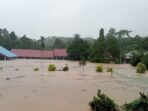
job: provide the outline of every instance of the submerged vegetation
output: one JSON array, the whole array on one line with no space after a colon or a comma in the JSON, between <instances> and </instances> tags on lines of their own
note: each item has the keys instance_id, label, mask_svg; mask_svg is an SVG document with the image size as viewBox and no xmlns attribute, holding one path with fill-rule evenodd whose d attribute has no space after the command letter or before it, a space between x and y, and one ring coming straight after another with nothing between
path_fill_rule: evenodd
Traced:
<instances>
[{"instance_id":1,"label":"submerged vegetation","mask_svg":"<svg viewBox=\"0 0 148 111\"><path fill-rule=\"evenodd\" d=\"M146 68L145 64L139 63L138 62L137 69L137 73L145 73L146 69Z\"/></svg>"},{"instance_id":2,"label":"submerged vegetation","mask_svg":"<svg viewBox=\"0 0 148 111\"><path fill-rule=\"evenodd\" d=\"M148 95L143 94L145 93L140 93L140 97L136 100L133 101L133 102L126 104L125 103L122 107L124 111L148 111Z\"/></svg>"},{"instance_id":3,"label":"submerged vegetation","mask_svg":"<svg viewBox=\"0 0 148 111\"><path fill-rule=\"evenodd\" d=\"M56 71L56 66L53 64L49 64L48 69L48 71Z\"/></svg>"},{"instance_id":4,"label":"submerged vegetation","mask_svg":"<svg viewBox=\"0 0 148 111\"><path fill-rule=\"evenodd\" d=\"M91 105L92 111L119 111L119 107L118 106L114 101L104 94L103 95L99 89L96 97L95 95L93 99L91 102L89 102L90 107Z\"/></svg>"},{"instance_id":5,"label":"submerged vegetation","mask_svg":"<svg viewBox=\"0 0 148 111\"><path fill-rule=\"evenodd\" d=\"M39 68L35 68L32 70L36 71L39 71Z\"/></svg>"},{"instance_id":6,"label":"submerged vegetation","mask_svg":"<svg viewBox=\"0 0 148 111\"><path fill-rule=\"evenodd\" d=\"M63 67L63 71L68 71L69 69L68 64L67 64Z\"/></svg>"},{"instance_id":7,"label":"submerged vegetation","mask_svg":"<svg viewBox=\"0 0 148 111\"><path fill-rule=\"evenodd\" d=\"M140 97L136 100L132 101L133 102L127 103L125 104L120 107L111 99L107 96L104 93L103 95L99 89L96 97L95 95L93 99L90 103L89 101L89 105L92 109L92 111L148 111L148 93L146 96L144 93L140 93Z\"/></svg>"},{"instance_id":8,"label":"submerged vegetation","mask_svg":"<svg viewBox=\"0 0 148 111\"><path fill-rule=\"evenodd\" d=\"M107 72L112 72L113 71L112 67L108 67L107 70Z\"/></svg>"},{"instance_id":9,"label":"submerged vegetation","mask_svg":"<svg viewBox=\"0 0 148 111\"><path fill-rule=\"evenodd\" d=\"M104 68L102 64L100 64L96 67L96 71L99 72L103 72L103 68Z\"/></svg>"}]
</instances>

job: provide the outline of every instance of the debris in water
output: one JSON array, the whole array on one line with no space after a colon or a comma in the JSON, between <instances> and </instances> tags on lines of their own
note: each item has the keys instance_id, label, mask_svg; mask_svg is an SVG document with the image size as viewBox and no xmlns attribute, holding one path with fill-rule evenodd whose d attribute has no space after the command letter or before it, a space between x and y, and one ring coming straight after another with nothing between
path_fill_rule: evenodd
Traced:
<instances>
[{"instance_id":1,"label":"debris in water","mask_svg":"<svg viewBox=\"0 0 148 111\"><path fill-rule=\"evenodd\" d=\"M11 79L7 77L6 80L10 80Z\"/></svg>"}]
</instances>

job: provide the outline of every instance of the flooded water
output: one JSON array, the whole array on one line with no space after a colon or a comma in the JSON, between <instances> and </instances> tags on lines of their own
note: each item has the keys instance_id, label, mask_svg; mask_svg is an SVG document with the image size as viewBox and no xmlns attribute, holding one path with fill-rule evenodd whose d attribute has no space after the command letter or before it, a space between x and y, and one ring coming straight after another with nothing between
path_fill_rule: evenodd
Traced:
<instances>
[{"instance_id":1,"label":"flooded water","mask_svg":"<svg viewBox=\"0 0 148 111\"><path fill-rule=\"evenodd\" d=\"M136 72L134 68L128 65L112 65L114 72L113 77L111 77L111 74L105 71L102 73L97 73L95 70L97 64L88 63L84 68L79 66L77 62L68 61L48 60L28 60L22 59L24 60L0 61L0 68L1 66L0 73L0 111L90 111L88 104L96 94L98 89L101 89L103 93L104 93L113 99L119 104L121 105L124 103L129 102L135 99L139 96L139 91L144 92L148 92L148 72L144 75L139 75L134 72ZM67 63L70 69L68 72L59 71L53 72L48 72L47 68L49 63L54 63L57 67L57 69L61 69ZM39 71L33 71L34 68L39 68ZM103 66L111 66L107 64Z\"/></svg>"}]
</instances>

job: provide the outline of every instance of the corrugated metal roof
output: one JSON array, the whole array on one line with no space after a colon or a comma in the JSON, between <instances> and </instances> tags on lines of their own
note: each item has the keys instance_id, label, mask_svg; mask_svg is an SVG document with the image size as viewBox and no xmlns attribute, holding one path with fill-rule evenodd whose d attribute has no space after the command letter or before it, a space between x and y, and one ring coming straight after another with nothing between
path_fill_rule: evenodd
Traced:
<instances>
[{"instance_id":1,"label":"corrugated metal roof","mask_svg":"<svg viewBox=\"0 0 148 111\"><path fill-rule=\"evenodd\" d=\"M67 57L67 53L65 49L55 49L54 51L50 50L52 51L46 50L42 50L44 51L38 50L24 49L12 49L11 51L20 57L27 57L42 58L46 58L61 57Z\"/></svg>"},{"instance_id":2,"label":"corrugated metal roof","mask_svg":"<svg viewBox=\"0 0 148 111\"><path fill-rule=\"evenodd\" d=\"M43 50L44 51L38 50L24 49L12 49L11 51L16 54L20 57L28 57L41 58L53 58L53 51L49 51Z\"/></svg>"},{"instance_id":3,"label":"corrugated metal roof","mask_svg":"<svg viewBox=\"0 0 148 111\"><path fill-rule=\"evenodd\" d=\"M0 54L1 54L9 58L17 57L17 55L12 52L1 46L0 47Z\"/></svg>"},{"instance_id":4,"label":"corrugated metal roof","mask_svg":"<svg viewBox=\"0 0 148 111\"><path fill-rule=\"evenodd\" d=\"M55 57L67 57L67 53L65 49L54 49L54 53L53 51Z\"/></svg>"}]
</instances>

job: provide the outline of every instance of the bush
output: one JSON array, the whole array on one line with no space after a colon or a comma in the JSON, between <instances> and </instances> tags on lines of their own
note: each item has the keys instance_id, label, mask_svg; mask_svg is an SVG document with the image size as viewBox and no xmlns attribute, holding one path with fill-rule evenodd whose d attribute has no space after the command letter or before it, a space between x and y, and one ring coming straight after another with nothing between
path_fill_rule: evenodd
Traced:
<instances>
[{"instance_id":1,"label":"bush","mask_svg":"<svg viewBox=\"0 0 148 111\"><path fill-rule=\"evenodd\" d=\"M63 71L68 71L69 69L68 64L67 66L67 63L65 67L63 67Z\"/></svg>"},{"instance_id":2,"label":"bush","mask_svg":"<svg viewBox=\"0 0 148 111\"><path fill-rule=\"evenodd\" d=\"M36 71L39 71L39 68L35 68L32 70Z\"/></svg>"},{"instance_id":3,"label":"bush","mask_svg":"<svg viewBox=\"0 0 148 111\"><path fill-rule=\"evenodd\" d=\"M137 73L145 73L146 69L146 66L144 64L140 63L138 63L137 68Z\"/></svg>"},{"instance_id":4,"label":"bush","mask_svg":"<svg viewBox=\"0 0 148 111\"><path fill-rule=\"evenodd\" d=\"M98 90L97 97L95 95L92 101L90 102L89 103L89 104L91 107L93 111L119 111L118 105L115 104L113 100L108 97L104 94L103 93L102 95L100 90Z\"/></svg>"},{"instance_id":5,"label":"bush","mask_svg":"<svg viewBox=\"0 0 148 111\"><path fill-rule=\"evenodd\" d=\"M101 64L97 66L96 69L97 72L103 72L103 65Z\"/></svg>"},{"instance_id":6,"label":"bush","mask_svg":"<svg viewBox=\"0 0 148 111\"><path fill-rule=\"evenodd\" d=\"M146 65L147 70L148 68L148 54L146 55L142 58L141 62Z\"/></svg>"},{"instance_id":7,"label":"bush","mask_svg":"<svg viewBox=\"0 0 148 111\"><path fill-rule=\"evenodd\" d=\"M113 71L112 67L108 67L107 70L107 72L112 72Z\"/></svg>"},{"instance_id":8,"label":"bush","mask_svg":"<svg viewBox=\"0 0 148 111\"><path fill-rule=\"evenodd\" d=\"M122 107L124 111L148 111L148 93L146 96L144 93L140 93L140 97L136 100L130 103L126 104L125 103Z\"/></svg>"},{"instance_id":9,"label":"bush","mask_svg":"<svg viewBox=\"0 0 148 111\"><path fill-rule=\"evenodd\" d=\"M48 69L48 71L55 71L56 70L56 66L53 64L49 64Z\"/></svg>"}]
</instances>

